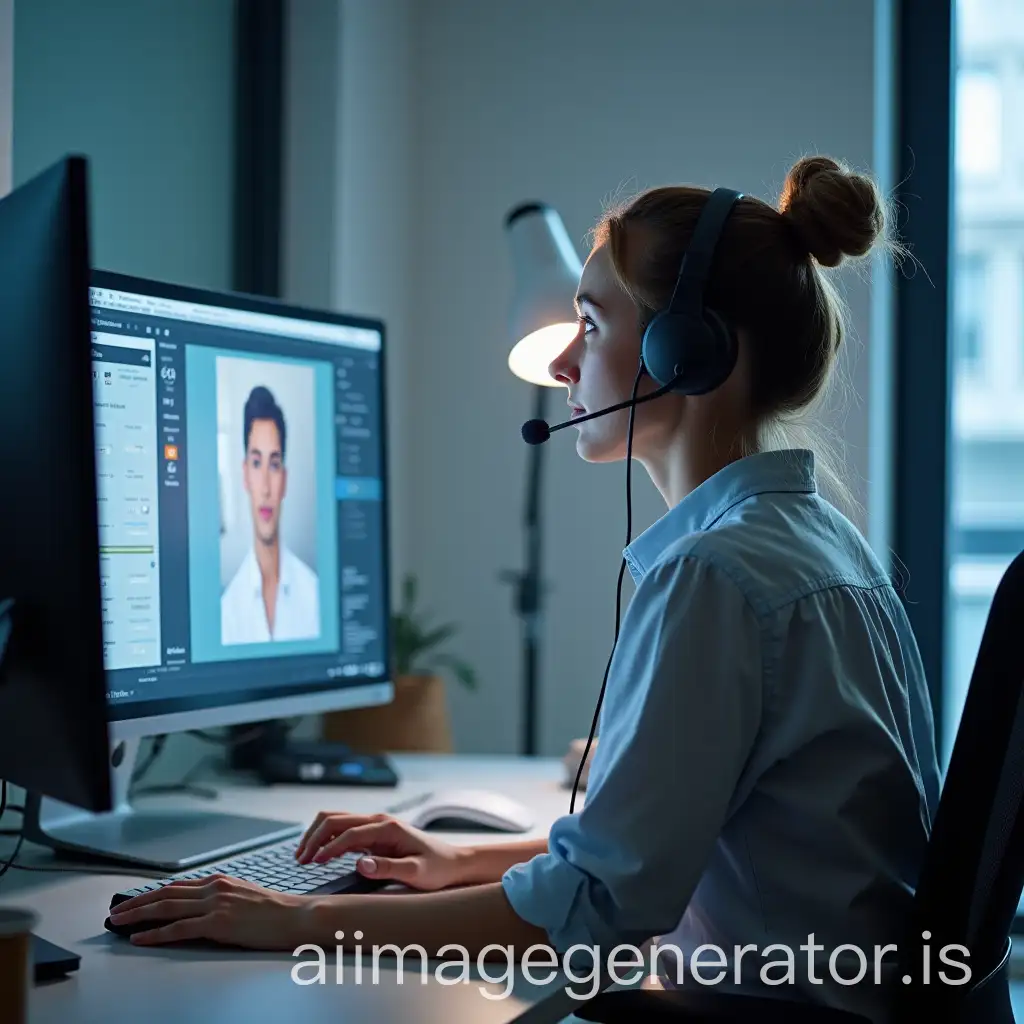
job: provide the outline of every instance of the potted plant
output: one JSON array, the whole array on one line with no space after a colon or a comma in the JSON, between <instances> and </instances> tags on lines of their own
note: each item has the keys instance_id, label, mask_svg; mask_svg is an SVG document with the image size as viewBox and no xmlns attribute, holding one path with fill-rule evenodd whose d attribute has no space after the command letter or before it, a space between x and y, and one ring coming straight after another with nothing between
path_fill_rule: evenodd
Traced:
<instances>
[{"instance_id":1,"label":"potted plant","mask_svg":"<svg viewBox=\"0 0 1024 1024\"><path fill-rule=\"evenodd\" d=\"M452 748L451 727L446 697L444 672L450 673L467 690L476 690L477 682L475 672L467 663L444 647L457 631L455 624L430 625L425 614L417 607L418 581L414 574L406 574L402 582L401 604L390 616L391 661L395 696L389 705L330 713L324 719L324 739L348 743L353 749L368 752L399 751L451 752Z\"/></svg>"}]
</instances>

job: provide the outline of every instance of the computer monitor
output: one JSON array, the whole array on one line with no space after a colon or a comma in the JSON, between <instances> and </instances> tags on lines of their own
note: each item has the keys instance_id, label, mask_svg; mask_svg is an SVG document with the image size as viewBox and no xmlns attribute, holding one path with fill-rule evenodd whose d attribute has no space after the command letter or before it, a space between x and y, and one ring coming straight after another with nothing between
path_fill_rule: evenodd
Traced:
<instances>
[{"instance_id":1,"label":"computer monitor","mask_svg":"<svg viewBox=\"0 0 1024 1024\"><path fill-rule=\"evenodd\" d=\"M43 800L28 806L33 837L60 847L150 867L175 870L299 833L307 822L255 819L201 810L139 811L126 800L139 737L386 703L394 696L389 676L389 617L383 325L380 321L307 310L264 299L187 288L95 271L91 283L91 392L94 402L100 588L107 704L113 740L125 743L114 775L116 808L107 815L90 815Z\"/></svg>"},{"instance_id":2,"label":"computer monitor","mask_svg":"<svg viewBox=\"0 0 1024 1024\"><path fill-rule=\"evenodd\" d=\"M92 812L112 809L101 619L89 338L89 251L86 161L78 156L61 161L0 200L0 456L6 500L0 504L0 704L0 779Z\"/></svg>"},{"instance_id":3,"label":"computer monitor","mask_svg":"<svg viewBox=\"0 0 1024 1024\"><path fill-rule=\"evenodd\" d=\"M92 812L109 812L113 807L101 622L92 403L90 394L88 172L86 159L69 156L0 199L0 458L7 498L0 506L0 711L0 779ZM78 956L35 937L32 950L36 980L77 968Z\"/></svg>"}]
</instances>

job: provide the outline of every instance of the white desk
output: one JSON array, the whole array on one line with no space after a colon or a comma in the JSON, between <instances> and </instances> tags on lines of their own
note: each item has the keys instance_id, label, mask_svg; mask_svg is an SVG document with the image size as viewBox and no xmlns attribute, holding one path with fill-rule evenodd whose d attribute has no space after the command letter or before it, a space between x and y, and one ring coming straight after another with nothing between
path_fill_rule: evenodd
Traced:
<instances>
[{"instance_id":1,"label":"white desk","mask_svg":"<svg viewBox=\"0 0 1024 1024\"><path fill-rule=\"evenodd\" d=\"M298 986L290 978L296 959L289 953L263 953L224 949L136 948L102 928L112 893L139 884L138 875L49 874L11 870L0 884L0 903L30 906L41 916L37 934L81 955L81 968L66 979L35 987L30 1024L81 1022L176 1024L185 1021L208 1021L212 1024L249 1024L254 1021L301 1020L305 1024L387 1024L397 1022L441 1024L554 1021L569 1019L577 1002L567 995L564 975L545 987L534 986L517 970L508 996L493 999L508 987L504 981L488 983L477 974L469 984L441 985L434 978L435 962L428 962L427 984L421 984L417 959L408 960L403 984L398 983L394 960L379 959L379 984L371 984L371 959L364 958L362 984L354 984L354 959L346 955L342 984L336 984L333 957L328 958L329 984ZM534 833L518 837L496 834L452 835L452 841L473 843L545 836L553 820L567 812L570 792L562 784L562 767L557 760L526 761L514 758L407 755L393 758L402 778L398 789L303 787L260 788L216 782L224 809L306 822L322 809L379 811L404 798L443 786L487 788L512 796L534 809L537 819ZM45 853L24 847L19 861L46 863ZM159 797L152 800L182 804L184 797ZM505 965L495 964L491 977L502 978Z\"/></svg>"}]
</instances>

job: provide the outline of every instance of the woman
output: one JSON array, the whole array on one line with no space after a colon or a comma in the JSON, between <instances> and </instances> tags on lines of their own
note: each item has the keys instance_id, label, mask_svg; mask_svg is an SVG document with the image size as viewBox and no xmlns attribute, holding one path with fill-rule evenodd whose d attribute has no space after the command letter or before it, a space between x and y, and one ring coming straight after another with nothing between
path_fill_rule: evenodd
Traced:
<instances>
[{"instance_id":1,"label":"woman","mask_svg":"<svg viewBox=\"0 0 1024 1024\"><path fill-rule=\"evenodd\" d=\"M711 271L706 300L737 334L737 361L724 383L705 395L668 394L636 407L632 451L665 499L669 512L628 546L626 557L636 585L611 667L600 736L583 811L556 821L547 841L459 849L385 817L321 814L303 839L299 859L323 861L350 850L369 850L359 870L430 892L380 896L291 897L230 880L174 885L122 905L124 920L171 919L173 924L135 935L140 945L197 937L291 950L305 941L333 946L336 932L361 932L363 950L375 944L461 945L473 956L487 944L598 947L606 957L619 942L639 946L654 937L683 954L668 979L702 943L725 951L730 977L784 998L816 1000L880 1015L895 958L878 950L900 940L937 799L938 778L931 712L917 648L898 596L861 535L817 490L815 456L785 441L793 421L825 393L844 338L844 311L823 270L869 253L885 232L885 212L873 183L825 157L811 157L791 169L778 210L750 196L738 201L724 227ZM550 366L574 410L596 410L629 397L635 384L645 325L667 302L707 190L679 187L650 190L601 220L577 292L580 332ZM579 423L578 454L592 463L625 458L629 412ZM704 955L702 977L717 976L716 957ZM861 959L848 943L867 954L866 974L856 985ZM788 971L783 946L797 959ZM640 395L656 387L644 377Z\"/></svg>"}]
</instances>

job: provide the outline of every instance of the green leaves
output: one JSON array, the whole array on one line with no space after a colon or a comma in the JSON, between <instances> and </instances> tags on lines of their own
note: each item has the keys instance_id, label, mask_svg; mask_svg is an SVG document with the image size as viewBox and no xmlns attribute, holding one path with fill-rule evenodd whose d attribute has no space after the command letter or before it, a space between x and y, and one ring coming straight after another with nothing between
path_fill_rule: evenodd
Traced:
<instances>
[{"instance_id":1,"label":"green leaves","mask_svg":"<svg viewBox=\"0 0 1024 1024\"><path fill-rule=\"evenodd\" d=\"M415 576L407 573L402 582L400 609L391 615L392 645L395 672L400 675L412 675L429 673L437 669L447 669L469 690L477 690L477 678L473 669L457 655L438 649L456 634L457 628L453 623L428 627L416 609L418 586Z\"/></svg>"},{"instance_id":2,"label":"green leaves","mask_svg":"<svg viewBox=\"0 0 1024 1024\"><path fill-rule=\"evenodd\" d=\"M443 667L449 669L467 689L475 691L477 687L477 680L475 672L468 664L455 656L444 653L439 653L431 660L430 664L435 667Z\"/></svg>"}]
</instances>

